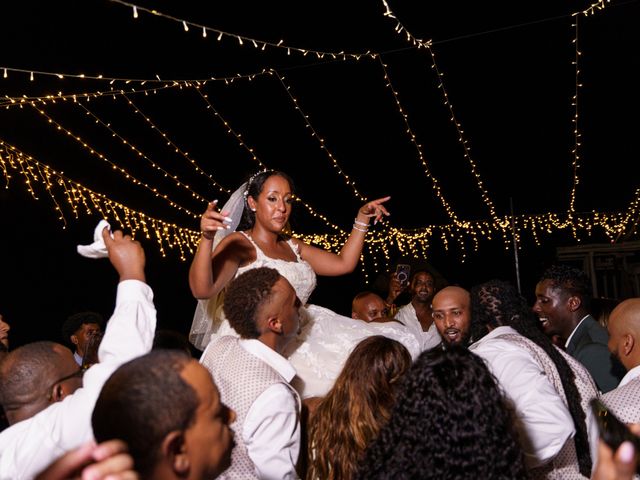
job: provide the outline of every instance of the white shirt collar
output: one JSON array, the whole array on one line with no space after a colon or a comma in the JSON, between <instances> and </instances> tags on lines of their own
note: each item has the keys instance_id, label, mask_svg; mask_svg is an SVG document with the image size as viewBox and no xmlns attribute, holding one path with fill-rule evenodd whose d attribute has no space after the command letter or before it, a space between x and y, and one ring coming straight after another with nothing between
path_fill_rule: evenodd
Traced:
<instances>
[{"instance_id":1,"label":"white shirt collar","mask_svg":"<svg viewBox=\"0 0 640 480\"><path fill-rule=\"evenodd\" d=\"M477 341L472 344L474 345L479 344L487 339L487 340L503 334L518 334L516 330L509 326L500 326L490 331L487 335L486 335Z\"/></svg>"},{"instance_id":2,"label":"white shirt collar","mask_svg":"<svg viewBox=\"0 0 640 480\"><path fill-rule=\"evenodd\" d=\"M568 348L570 342L573 336L579 327L589 315L590 314L586 314L576 326L573 331L572 331L565 344L565 349Z\"/></svg>"},{"instance_id":3,"label":"white shirt collar","mask_svg":"<svg viewBox=\"0 0 640 480\"><path fill-rule=\"evenodd\" d=\"M618 388L619 388L629 383L633 380L638 377L640 377L640 365L637 366L629 370L620 382L618 386Z\"/></svg>"},{"instance_id":4,"label":"white shirt collar","mask_svg":"<svg viewBox=\"0 0 640 480\"><path fill-rule=\"evenodd\" d=\"M238 344L249 353L255 356L266 363L279 373L287 382L291 382L296 373L294 368L287 359L258 340L254 339L240 339Z\"/></svg>"}]
</instances>

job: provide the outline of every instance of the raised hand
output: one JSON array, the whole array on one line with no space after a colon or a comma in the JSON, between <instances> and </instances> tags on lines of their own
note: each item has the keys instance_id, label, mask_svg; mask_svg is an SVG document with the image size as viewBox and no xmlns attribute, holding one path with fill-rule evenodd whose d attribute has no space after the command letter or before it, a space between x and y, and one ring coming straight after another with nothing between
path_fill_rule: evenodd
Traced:
<instances>
[{"instance_id":1,"label":"raised hand","mask_svg":"<svg viewBox=\"0 0 640 480\"><path fill-rule=\"evenodd\" d=\"M381 220L382 216L389 216L390 214L382 203L387 201L392 197L389 196L370 201L361 207L357 215L362 215L369 218L374 217L374 224Z\"/></svg>"},{"instance_id":2,"label":"raised hand","mask_svg":"<svg viewBox=\"0 0 640 480\"><path fill-rule=\"evenodd\" d=\"M133 240L130 235L125 235L119 230L113 232L113 239L111 238L108 228L105 228L102 233L104 242L109 254L109 258L112 264L120 276L120 281L131 279L145 281L144 267L145 265L145 256L144 251L139 242Z\"/></svg>"},{"instance_id":3,"label":"raised hand","mask_svg":"<svg viewBox=\"0 0 640 480\"><path fill-rule=\"evenodd\" d=\"M206 211L202 215L200 223L200 227L203 237L212 241L216 232L223 229L228 229L232 219L228 217L229 213L227 212L217 212L217 200L208 203Z\"/></svg>"}]
</instances>

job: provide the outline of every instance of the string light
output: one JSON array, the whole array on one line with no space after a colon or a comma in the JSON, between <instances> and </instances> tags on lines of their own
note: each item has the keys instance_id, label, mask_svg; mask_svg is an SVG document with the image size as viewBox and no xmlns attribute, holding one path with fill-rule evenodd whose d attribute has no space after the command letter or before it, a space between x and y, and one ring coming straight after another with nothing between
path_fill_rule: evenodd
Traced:
<instances>
[{"instance_id":1,"label":"string light","mask_svg":"<svg viewBox=\"0 0 640 480\"><path fill-rule=\"evenodd\" d=\"M162 256L167 256L165 247L178 250L181 260L186 260L194 253L201 235L199 231L188 229L132 209L84 186L70 179L54 169L25 154L12 145L0 140L0 162L7 189L13 172L24 179L27 190L35 199L39 199L35 189L37 184L41 184L53 201L59 219L66 227L66 222L62 205L66 205L72 211L75 218L82 214L92 215L97 214L103 218L115 218L121 227L127 228L133 236L141 232L148 239L155 238ZM60 200L60 196L64 198L64 202Z\"/></svg>"},{"instance_id":2,"label":"string light","mask_svg":"<svg viewBox=\"0 0 640 480\"><path fill-rule=\"evenodd\" d=\"M139 83L142 85L146 83L156 83L171 84L176 83L183 84L201 82L199 83L214 82L222 82L229 83L237 80L244 79L252 80L257 76L269 73L269 69L264 68L259 71L243 74L239 73L229 76L218 77L212 76L207 78L189 79L161 79L157 73L154 77L144 78L134 78L112 77L101 74L93 76L82 74L73 74L61 72L57 72L33 70L29 70L4 66L0 66L4 71L4 78L8 78L7 71L22 73L34 74L45 76L53 76L59 79L75 79L104 81L112 84L116 82L124 82L125 84L134 83Z\"/></svg>"},{"instance_id":3,"label":"string light","mask_svg":"<svg viewBox=\"0 0 640 480\"><path fill-rule=\"evenodd\" d=\"M413 36L410 31L406 29L391 10L386 0L382 0L385 7L385 11L384 15L396 21L396 32L400 33L405 32L407 40L413 45L418 47L427 49L431 56L432 68L436 73L438 84L438 89L442 91L444 105L449 109L450 115L450 120L455 126L458 136L458 140L463 148L463 155L469 164L484 203L488 207L491 218L495 222L499 222L494 205L484 185L476 164L470 154L470 149L468 145L468 141L464 138L460 122L457 119L443 80L444 75L440 70L436 62L435 54L432 47L432 40L424 41ZM377 56L383 68L387 84L394 94L399 109L400 109L404 119L408 127L408 120L400 105L398 96L391 84L388 74L386 66L383 62L381 56ZM429 170L421 154L421 160L427 171L427 175L432 178ZM450 217L457 223L459 223L455 216L447 210ZM446 210L447 208L443 197L441 200ZM412 139L417 146L413 133L411 133ZM441 197L438 186L436 194ZM434 187L438 184L434 182Z\"/></svg>"},{"instance_id":4,"label":"string light","mask_svg":"<svg viewBox=\"0 0 640 480\"><path fill-rule=\"evenodd\" d=\"M598 11L603 10L610 1L611 0L599 0L593 3L583 11L574 13L574 15L576 15L581 14L586 16L595 14L597 10Z\"/></svg>"},{"instance_id":5,"label":"string light","mask_svg":"<svg viewBox=\"0 0 640 480\"><path fill-rule=\"evenodd\" d=\"M254 148L249 147L244 141L241 134L237 132L221 114L217 110L208 99L208 95L201 92L200 88L196 86L196 90L206 105L206 109L212 112L215 117L223 124L228 134L233 135L238 142L239 145L248 152L251 157L259 166L260 170L268 170L271 169L261 161L255 153ZM296 195L295 200L303 205L306 209L313 217L321 219L326 224L335 230L342 231L342 229L328 220L327 217L317 212L307 203L298 197Z\"/></svg>"},{"instance_id":6,"label":"string light","mask_svg":"<svg viewBox=\"0 0 640 480\"><path fill-rule=\"evenodd\" d=\"M174 151L187 160L192 165L196 172L205 177L218 189L222 192L229 194L231 191L221 185L209 174L202 169L195 160L191 159L186 152L185 152L172 141L167 134L160 130L154 122L146 115L139 108L127 95L123 95L123 97L134 110L138 114L142 117L149 126L153 130L161 136L168 146L172 147Z\"/></svg>"},{"instance_id":7,"label":"string light","mask_svg":"<svg viewBox=\"0 0 640 480\"><path fill-rule=\"evenodd\" d=\"M113 170L118 172L127 180L135 185L141 186L153 193L156 197L161 198L165 201L172 207L194 218L200 218L200 215L193 212L171 200L167 194L160 193L157 188L147 183L140 180L132 174L122 167L113 162L106 156L99 152L74 133L57 122L44 111L36 106L34 101L30 105L43 116L47 119L49 124L55 126L57 130L63 132L73 139L91 153L91 155L96 156L111 166ZM132 145L123 140L123 142L131 148L140 156L148 160ZM198 197L205 203L208 201L202 197ZM185 185L181 183L178 185L182 186Z\"/></svg>"},{"instance_id":8,"label":"string light","mask_svg":"<svg viewBox=\"0 0 640 480\"><path fill-rule=\"evenodd\" d=\"M382 68L386 85L392 92L396 105L402 117L406 127L406 131L410 138L410 140L416 149L418 156L427 176L431 181L433 185L433 190L451 220L458 225L462 225L458 219L452 208L442 194L439 182L431 172L423 153L421 145L417 142L417 138L410 125L408 120L408 116L405 112L399 100L399 96L393 87L388 74L387 68L383 61L381 56L377 57Z\"/></svg>"},{"instance_id":9,"label":"string light","mask_svg":"<svg viewBox=\"0 0 640 480\"><path fill-rule=\"evenodd\" d=\"M120 0L109 0L109 1L142 11L144 11L163 18L177 22L182 24L185 31L192 27L215 33L217 33L217 40L221 41L224 37L235 38L241 46L247 43L252 45L259 50L264 51L266 47L275 48L286 50L289 56L292 52L298 53L304 55L313 54L319 59L326 57L343 60L353 59L358 60L364 56L368 56L373 58L375 54L368 51L361 53L334 52L306 49L285 45L283 39L275 43L256 39L220 30L192 22L166 14L160 12L156 10L148 9L138 5Z\"/></svg>"},{"instance_id":10,"label":"string light","mask_svg":"<svg viewBox=\"0 0 640 480\"><path fill-rule=\"evenodd\" d=\"M449 96L445 88L444 80L443 79L444 75L438 67L433 49L430 45L426 46L430 54L432 62L432 69L435 71L438 83L438 89L442 92L444 105L449 109L450 115L450 120L454 125L456 129L459 142L463 148L463 155L471 167L471 171L475 178L478 187L480 191L483 202L489 209L490 215L494 222L499 222L494 205L484 185L475 163L470 154L470 149L468 145L468 141L464 138L460 122L456 118L453 107L449 99Z\"/></svg>"},{"instance_id":11,"label":"string light","mask_svg":"<svg viewBox=\"0 0 640 480\"><path fill-rule=\"evenodd\" d=\"M579 111L578 104L579 90L582 85L580 83L580 65L579 61L581 53L579 49L579 38L578 21L579 17L575 15L573 26L575 33L574 37L572 41L575 47L575 56L572 64L574 65L576 81L575 93L572 99L572 105L574 110L573 121L574 145L572 151L572 158L573 182L570 197L568 216L571 219L575 211L576 192L579 184L579 179L581 135L578 121ZM575 225L572 229L574 237L578 240Z\"/></svg>"},{"instance_id":12,"label":"string light","mask_svg":"<svg viewBox=\"0 0 640 480\"><path fill-rule=\"evenodd\" d=\"M290 87L284 81L284 77L279 74L276 70L272 70L284 88L287 94L294 104L294 108L298 111L305 121L307 127L311 132L312 138L316 138L320 144L320 148L325 152L331 161L334 168L352 190L357 199L366 202L367 198L360 193L357 188L354 181L346 174L344 172L333 155L325 145L325 139L320 136L310 122L309 116L304 113L300 107L297 99L292 95Z\"/></svg>"}]
</instances>

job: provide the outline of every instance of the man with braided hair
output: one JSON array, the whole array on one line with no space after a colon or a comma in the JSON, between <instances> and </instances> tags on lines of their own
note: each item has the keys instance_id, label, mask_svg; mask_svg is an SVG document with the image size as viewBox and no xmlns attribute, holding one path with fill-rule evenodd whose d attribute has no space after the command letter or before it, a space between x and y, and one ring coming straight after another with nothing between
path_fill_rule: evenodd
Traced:
<instances>
[{"instance_id":1,"label":"man with braided hair","mask_svg":"<svg viewBox=\"0 0 640 480\"><path fill-rule=\"evenodd\" d=\"M598 395L595 384L588 372L580 363L554 346L539 328L538 323L525 301L510 283L494 280L474 287L471 291L472 333L475 343L469 348L483 358L514 405L526 462L534 478L582 479L590 477L597 440L597 428L588 406L590 399Z\"/></svg>"},{"instance_id":2,"label":"man with braided hair","mask_svg":"<svg viewBox=\"0 0 640 480\"><path fill-rule=\"evenodd\" d=\"M230 479L298 479L295 468L300 450L300 400L297 393L289 384L297 372L281 352L296 335L300 328L299 317L300 301L290 283L273 268L259 267L242 273L229 284L225 293L223 308L227 318L240 337L226 336L211 340L200 361L211 373L220 391L222 401L236 412L237 420L230 425L235 432L236 447L232 454L232 466L219 478Z\"/></svg>"}]
</instances>

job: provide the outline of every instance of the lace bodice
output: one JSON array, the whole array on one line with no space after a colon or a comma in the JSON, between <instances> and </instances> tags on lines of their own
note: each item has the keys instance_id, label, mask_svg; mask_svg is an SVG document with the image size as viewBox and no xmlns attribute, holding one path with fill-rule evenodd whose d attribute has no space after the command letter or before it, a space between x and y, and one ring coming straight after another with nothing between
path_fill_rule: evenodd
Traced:
<instances>
[{"instance_id":1,"label":"lace bodice","mask_svg":"<svg viewBox=\"0 0 640 480\"><path fill-rule=\"evenodd\" d=\"M291 240L286 241L298 259L295 262L267 257L247 233L241 232L252 244L256 251L256 261L237 269L236 277L248 270L260 267L268 267L276 269L280 274L288 280L295 290L298 297L304 306L308 300L316 285L316 275L310 264L301 258L296 244Z\"/></svg>"}]
</instances>

